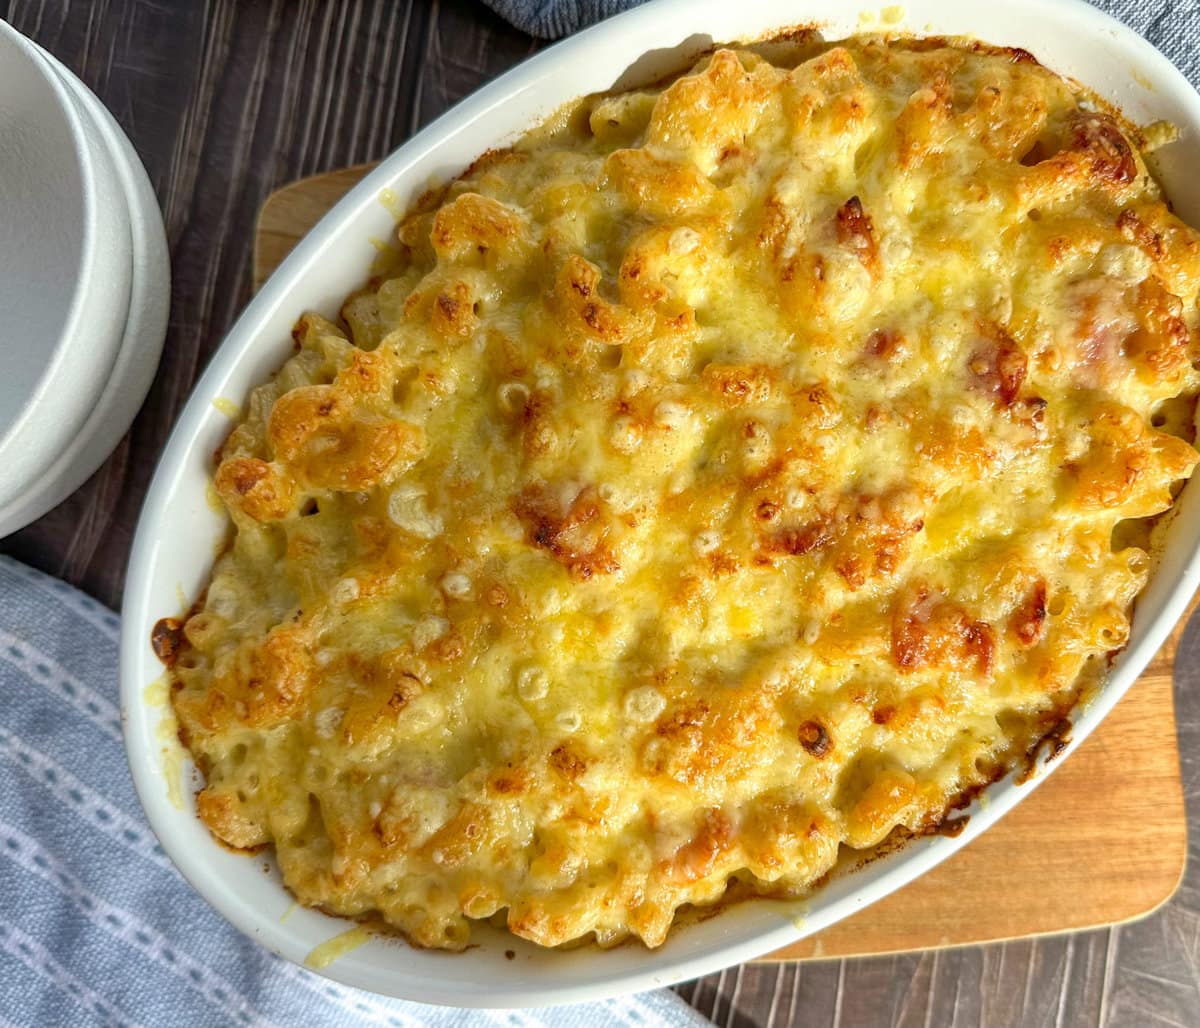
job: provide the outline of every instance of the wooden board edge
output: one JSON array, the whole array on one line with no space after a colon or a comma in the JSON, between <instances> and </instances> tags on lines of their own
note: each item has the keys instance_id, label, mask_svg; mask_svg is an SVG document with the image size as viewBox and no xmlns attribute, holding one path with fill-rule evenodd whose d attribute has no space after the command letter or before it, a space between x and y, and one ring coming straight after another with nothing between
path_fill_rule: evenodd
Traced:
<instances>
[{"instance_id":1,"label":"wooden board edge","mask_svg":"<svg viewBox=\"0 0 1200 1028\"><path fill-rule=\"evenodd\" d=\"M896 955L908 953L949 950L980 945L997 945L1011 942L1049 938L1139 922L1153 915L1169 902L1178 891L1185 877L1187 843L1184 835L1179 859L1171 876L1164 876L1161 892L1147 905L1142 905L1120 916L1084 921L1058 928L1025 932L1015 936L989 935L930 942L923 941L909 946L883 946L865 950L838 948L826 952L820 944L820 933L748 961L755 964L772 964L826 961Z\"/></svg>"},{"instance_id":2,"label":"wooden board edge","mask_svg":"<svg viewBox=\"0 0 1200 1028\"><path fill-rule=\"evenodd\" d=\"M305 196L319 184L321 188L334 190L341 186L343 195L377 166L377 161L314 174L285 184L272 191L261 204L255 219L251 264L252 291L256 293L290 251L289 247L272 260L265 251L265 242L269 239L281 235L281 225L286 215L289 200L294 197Z\"/></svg>"}]
</instances>

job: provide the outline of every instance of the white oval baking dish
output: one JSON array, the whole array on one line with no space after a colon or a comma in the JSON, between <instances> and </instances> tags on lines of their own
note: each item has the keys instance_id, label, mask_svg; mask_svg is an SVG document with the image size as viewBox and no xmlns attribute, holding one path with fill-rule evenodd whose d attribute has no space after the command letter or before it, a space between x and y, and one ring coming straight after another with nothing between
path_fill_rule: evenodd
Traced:
<instances>
[{"instance_id":1,"label":"white oval baking dish","mask_svg":"<svg viewBox=\"0 0 1200 1028\"><path fill-rule=\"evenodd\" d=\"M400 148L333 209L289 257L247 308L210 364L180 418L152 483L134 543L126 587L121 654L122 708L132 775L152 826L172 859L201 894L248 935L290 960L303 962L312 949L352 926L309 910L296 910L273 870L218 847L195 816L189 787L178 807L169 800L167 776L173 772L158 728L167 708L146 700L144 690L164 673L149 646L151 627L203 587L226 522L205 501L211 454L231 427L213 400L241 401L289 355L292 323L306 308L335 313L343 296L362 283L375 252L369 240L389 235L394 217L379 199L385 189L405 205L433 181L448 180L489 147L503 146L562 103L580 94L653 79L711 43L761 38L787 26L815 23L832 39L864 29L864 12L879 26L881 14L829 0L739 0L660 0L593 28L541 53L463 102ZM969 823L957 838L928 837L833 883L803 904L752 901L730 906L706 921L678 928L657 951L629 945L610 950L543 951L500 933L479 935L479 946L457 955L411 949L399 940L376 938L344 954L321 972L341 982L397 997L449 1005L510 1007L582 1001L669 984L762 955L860 910L938 864L997 821L1035 786L1042 773L1023 786L1006 779L987 790L987 803L971 806ZM887 8L888 30L967 36L1030 50L1045 64L1092 87L1139 123L1164 118L1179 126L1182 137L1161 154L1160 172L1182 217L1200 222L1200 179L1188 171L1200 166L1200 98L1167 60L1133 32L1079 0L1018 0L992 5L936 0L913 0L904 11ZM1069 749L1078 745L1120 698L1164 640L1200 580L1200 487L1185 489L1157 573L1138 603L1131 639L1099 694L1077 717Z\"/></svg>"}]
</instances>

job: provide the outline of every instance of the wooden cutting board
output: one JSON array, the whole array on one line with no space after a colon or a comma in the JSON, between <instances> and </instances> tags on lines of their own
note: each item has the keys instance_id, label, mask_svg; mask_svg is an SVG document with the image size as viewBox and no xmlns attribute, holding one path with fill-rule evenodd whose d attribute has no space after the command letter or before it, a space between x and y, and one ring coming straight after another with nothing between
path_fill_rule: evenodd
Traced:
<instances>
[{"instance_id":1,"label":"wooden cutting board","mask_svg":"<svg viewBox=\"0 0 1200 1028\"><path fill-rule=\"evenodd\" d=\"M992 829L936 869L854 917L764 958L768 960L842 957L976 943L1087 928L1133 919L1149 913L1172 896L1182 877L1188 844L1172 693L1173 660L1186 616L1150 666L1106 721L1050 779ZM371 168L360 166L313 177L285 186L268 197L257 222L253 274L256 289L319 218Z\"/></svg>"}]
</instances>

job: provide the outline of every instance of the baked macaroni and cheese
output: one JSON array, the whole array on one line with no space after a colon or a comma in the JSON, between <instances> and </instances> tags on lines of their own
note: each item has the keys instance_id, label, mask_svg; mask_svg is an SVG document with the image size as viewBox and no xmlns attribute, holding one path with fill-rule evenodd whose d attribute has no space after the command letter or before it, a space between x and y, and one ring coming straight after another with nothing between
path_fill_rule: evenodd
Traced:
<instances>
[{"instance_id":1,"label":"baked macaroni and cheese","mask_svg":"<svg viewBox=\"0 0 1200 1028\"><path fill-rule=\"evenodd\" d=\"M205 777L198 812L218 839L239 850L273 846L286 883L301 901L338 914L382 920L421 946L463 949L481 918L548 947L574 940L663 942L681 906L714 904L736 880L739 892L798 897L819 886L841 859L938 826L965 798L1019 763L1085 696L1126 640L1132 603L1148 577L1153 524L1193 468L1200 236L1173 216L1141 156L1152 141L1022 52L945 41L856 38L834 45L812 38L708 55L692 71L654 89L582 99L507 151L491 153L400 221L395 260L330 321L308 314L295 329L296 354L260 389L219 454L214 483L234 524L229 544L185 626L159 625L183 737Z\"/></svg>"}]
</instances>

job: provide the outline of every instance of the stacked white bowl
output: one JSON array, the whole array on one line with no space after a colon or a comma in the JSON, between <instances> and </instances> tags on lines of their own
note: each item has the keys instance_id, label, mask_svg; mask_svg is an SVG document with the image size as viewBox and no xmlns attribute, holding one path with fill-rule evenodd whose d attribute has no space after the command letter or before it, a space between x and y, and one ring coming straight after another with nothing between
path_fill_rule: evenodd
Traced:
<instances>
[{"instance_id":1,"label":"stacked white bowl","mask_svg":"<svg viewBox=\"0 0 1200 1028\"><path fill-rule=\"evenodd\" d=\"M100 466L128 429L154 377L165 333L169 302L168 253L160 210L142 164L117 122L80 80L34 43L0 21L0 538L26 525L66 498Z\"/></svg>"}]
</instances>

